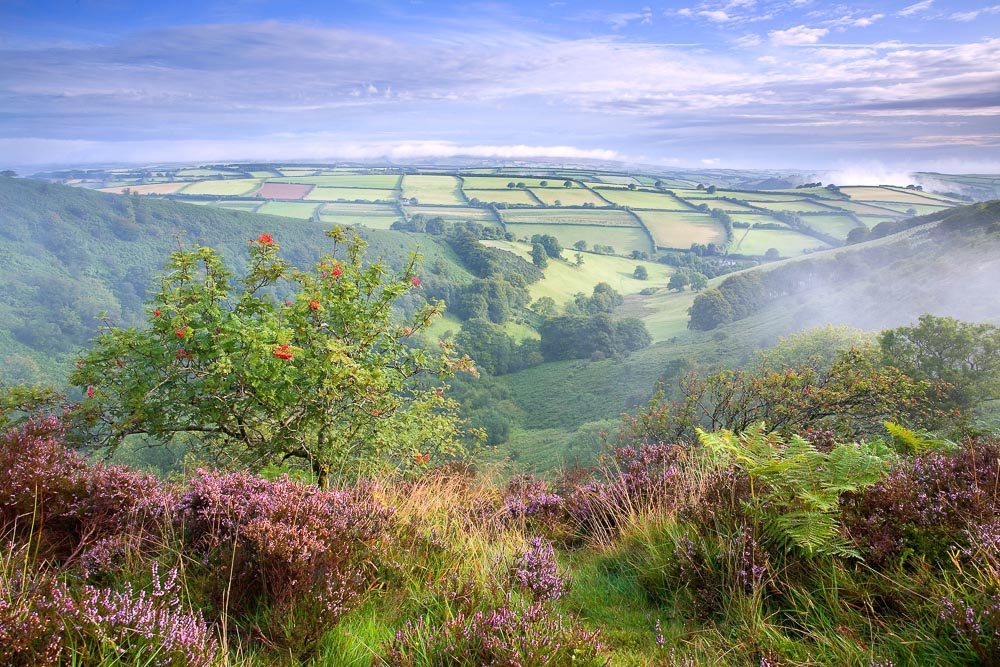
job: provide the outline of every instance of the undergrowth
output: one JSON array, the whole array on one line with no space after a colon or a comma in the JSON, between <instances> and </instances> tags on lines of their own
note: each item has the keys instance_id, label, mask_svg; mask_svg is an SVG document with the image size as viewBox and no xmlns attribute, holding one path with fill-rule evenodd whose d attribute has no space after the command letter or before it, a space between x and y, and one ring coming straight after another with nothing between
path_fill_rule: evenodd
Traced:
<instances>
[{"instance_id":1,"label":"undergrowth","mask_svg":"<svg viewBox=\"0 0 1000 667\"><path fill-rule=\"evenodd\" d=\"M884 446L832 442L824 434L782 437L752 430L739 437L721 432L685 446L655 443L617 449L600 467L544 478L523 475L506 481L460 467L428 471L418 478L365 480L328 492L285 478L267 480L250 474L197 471L174 485L122 467L92 464L64 447L58 419L34 420L0 438L0 665L133 665L254 667L258 665L738 665L1000 665L1000 443L987 438L966 441L952 451L931 448L903 454Z\"/></svg>"}]
</instances>

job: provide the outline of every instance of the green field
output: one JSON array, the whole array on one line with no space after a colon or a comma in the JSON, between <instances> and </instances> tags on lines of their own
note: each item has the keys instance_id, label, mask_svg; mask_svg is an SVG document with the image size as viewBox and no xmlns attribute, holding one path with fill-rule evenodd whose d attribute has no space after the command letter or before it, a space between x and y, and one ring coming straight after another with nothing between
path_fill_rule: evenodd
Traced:
<instances>
[{"instance_id":1,"label":"green field","mask_svg":"<svg viewBox=\"0 0 1000 667\"><path fill-rule=\"evenodd\" d=\"M205 180L192 183L178 192L178 194L191 195L210 195L235 196L248 195L258 188L263 182L259 179L232 179L228 180Z\"/></svg>"},{"instance_id":2,"label":"green field","mask_svg":"<svg viewBox=\"0 0 1000 667\"><path fill-rule=\"evenodd\" d=\"M575 188L533 188L531 192L548 206L579 206L590 203L596 206L607 206L606 202L589 190L577 187Z\"/></svg>"},{"instance_id":3,"label":"green field","mask_svg":"<svg viewBox=\"0 0 1000 667\"><path fill-rule=\"evenodd\" d=\"M929 202L922 204L900 203L881 203L880 206L907 215L911 215L908 211L912 210L916 211L915 215L925 215L937 212L951 207L944 204L934 204Z\"/></svg>"},{"instance_id":4,"label":"green field","mask_svg":"<svg viewBox=\"0 0 1000 667\"><path fill-rule=\"evenodd\" d=\"M334 204L322 204L318 210L321 222L343 225L362 225L374 229L388 229L393 223L402 218L394 206L377 204L359 204L338 203Z\"/></svg>"},{"instance_id":5,"label":"green field","mask_svg":"<svg viewBox=\"0 0 1000 667\"><path fill-rule=\"evenodd\" d=\"M417 200L420 204L466 205L466 200L461 194L459 181L455 176L437 175L407 175L402 178L403 197Z\"/></svg>"},{"instance_id":6,"label":"green field","mask_svg":"<svg viewBox=\"0 0 1000 667\"><path fill-rule=\"evenodd\" d=\"M126 188L133 194L150 195L160 195L171 194L176 192L189 183L181 181L179 182L169 182L145 184L124 185L107 188L101 188L100 191L118 194L122 194Z\"/></svg>"},{"instance_id":7,"label":"green field","mask_svg":"<svg viewBox=\"0 0 1000 667\"><path fill-rule=\"evenodd\" d=\"M199 177L222 176L234 176L243 172L236 170L227 170L203 168L178 169L174 174L177 177Z\"/></svg>"},{"instance_id":8,"label":"green field","mask_svg":"<svg viewBox=\"0 0 1000 667\"><path fill-rule=\"evenodd\" d=\"M300 176L321 174L324 170L317 168L282 167L277 170L285 176L291 176L295 177Z\"/></svg>"},{"instance_id":9,"label":"green field","mask_svg":"<svg viewBox=\"0 0 1000 667\"><path fill-rule=\"evenodd\" d=\"M750 212L754 210L751 206L741 203L734 202L727 200L722 200L721 199L703 203L709 203L710 208L723 210L728 213L733 213Z\"/></svg>"},{"instance_id":10,"label":"green field","mask_svg":"<svg viewBox=\"0 0 1000 667\"><path fill-rule=\"evenodd\" d=\"M769 210L784 212L813 212L817 213L828 212L835 212L829 206L823 205L810 200L800 200L787 202L752 200L748 200L748 204Z\"/></svg>"},{"instance_id":11,"label":"green field","mask_svg":"<svg viewBox=\"0 0 1000 667\"><path fill-rule=\"evenodd\" d=\"M679 213L662 211L639 211L637 213L654 239L657 247L687 249L694 243L706 244L711 243L724 244L726 239L725 231L721 224L706 214L690 212Z\"/></svg>"},{"instance_id":12,"label":"green field","mask_svg":"<svg viewBox=\"0 0 1000 667\"><path fill-rule=\"evenodd\" d=\"M465 189L464 191L469 200L476 199L484 202L513 204L537 206L539 204L531 196L529 192L517 189L507 190L483 190Z\"/></svg>"},{"instance_id":13,"label":"green field","mask_svg":"<svg viewBox=\"0 0 1000 667\"><path fill-rule=\"evenodd\" d=\"M852 200L872 202L888 202L914 204L927 203L926 199L918 192L882 187L871 187L862 186L858 187L840 187L841 192L850 196Z\"/></svg>"},{"instance_id":14,"label":"green field","mask_svg":"<svg viewBox=\"0 0 1000 667\"><path fill-rule=\"evenodd\" d=\"M516 209L499 211L506 223L556 225L560 224L583 225L596 225L610 227L638 227L639 223L628 213L623 211L610 209L605 210L593 209L545 209L529 210Z\"/></svg>"},{"instance_id":15,"label":"green field","mask_svg":"<svg viewBox=\"0 0 1000 667\"><path fill-rule=\"evenodd\" d=\"M222 208L247 212L255 212L261 206L261 202L257 201L235 200L222 200L224 201L210 202L214 205Z\"/></svg>"},{"instance_id":16,"label":"green field","mask_svg":"<svg viewBox=\"0 0 1000 667\"><path fill-rule=\"evenodd\" d=\"M290 217L294 218L309 219L313 216L319 205L315 203L293 202L265 202L257 211L257 213Z\"/></svg>"},{"instance_id":17,"label":"green field","mask_svg":"<svg viewBox=\"0 0 1000 667\"><path fill-rule=\"evenodd\" d=\"M631 184L640 184L636 179L629 175L625 175L602 173L598 173L597 178L599 183L603 183L627 186Z\"/></svg>"},{"instance_id":18,"label":"green field","mask_svg":"<svg viewBox=\"0 0 1000 667\"><path fill-rule=\"evenodd\" d=\"M787 227L787 225L766 213L737 213L729 215L733 222L738 222L752 224L758 223L777 224Z\"/></svg>"},{"instance_id":19,"label":"green field","mask_svg":"<svg viewBox=\"0 0 1000 667\"><path fill-rule=\"evenodd\" d=\"M421 214L428 218L440 217L449 222L463 222L469 220L490 224L499 224L488 209L471 207L421 206L403 206L408 216Z\"/></svg>"},{"instance_id":20,"label":"green field","mask_svg":"<svg viewBox=\"0 0 1000 667\"><path fill-rule=\"evenodd\" d=\"M850 211L859 215L877 215L890 218L894 217L898 217L893 210L878 206L859 202L838 202L837 206L844 210Z\"/></svg>"},{"instance_id":21,"label":"green field","mask_svg":"<svg viewBox=\"0 0 1000 667\"><path fill-rule=\"evenodd\" d=\"M566 189L562 183L567 179L557 178L529 178L517 176L496 176L492 177L480 176L462 176L464 190L499 189L514 189L507 187L509 183L524 183L526 187L534 188L545 187L559 189ZM541 186L542 181L547 182L547 186Z\"/></svg>"},{"instance_id":22,"label":"green field","mask_svg":"<svg viewBox=\"0 0 1000 667\"><path fill-rule=\"evenodd\" d=\"M585 241L589 248L596 244L613 246L616 254L630 254L634 250L651 254L654 250L648 237L640 227L602 227L587 225L559 224L514 224L507 222L506 229L518 239L527 238L537 234L555 236L565 248L572 248L573 244L581 240Z\"/></svg>"},{"instance_id":23,"label":"green field","mask_svg":"<svg viewBox=\"0 0 1000 667\"><path fill-rule=\"evenodd\" d=\"M359 188L393 190L397 188L400 179L399 175L333 174L331 175L307 176L295 176L270 179L274 182L289 183L300 183L311 184L324 187L343 188Z\"/></svg>"},{"instance_id":24,"label":"green field","mask_svg":"<svg viewBox=\"0 0 1000 667\"><path fill-rule=\"evenodd\" d=\"M679 210L688 210L687 206L671 195L649 191L601 188L596 190L598 194L611 202L636 209L656 209Z\"/></svg>"},{"instance_id":25,"label":"green field","mask_svg":"<svg viewBox=\"0 0 1000 667\"><path fill-rule=\"evenodd\" d=\"M750 229L749 232L739 245L734 247L732 252L738 254L763 256L769 248L776 248L782 257L790 257L802 254L804 251L830 247L823 242L795 231ZM738 232L735 236L736 241L740 240L741 236Z\"/></svg>"},{"instance_id":26,"label":"green field","mask_svg":"<svg viewBox=\"0 0 1000 667\"><path fill-rule=\"evenodd\" d=\"M368 201L372 202L383 201L394 201L397 197L396 190L380 189L347 188L327 187L316 187L304 198L309 201Z\"/></svg>"},{"instance_id":27,"label":"green field","mask_svg":"<svg viewBox=\"0 0 1000 667\"><path fill-rule=\"evenodd\" d=\"M830 214L832 215L802 216L802 222L815 230L832 235L841 239L845 239L850 231L859 225L853 218L843 214Z\"/></svg>"},{"instance_id":28,"label":"green field","mask_svg":"<svg viewBox=\"0 0 1000 667\"><path fill-rule=\"evenodd\" d=\"M585 262L580 266L576 266L574 260L575 251L569 246L562 251L568 262L550 261L544 272L545 278L529 287L533 299L548 295L560 304L570 300L579 292L589 294L597 282L606 282L623 295L636 294L648 287L663 287L674 271L672 267L654 262L642 261L613 256L582 253ZM531 246L525 243L485 240L482 244L511 251L530 261ZM633 273L637 264L647 267L649 278L645 281L634 279Z\"/></svg>"}]
</instances>

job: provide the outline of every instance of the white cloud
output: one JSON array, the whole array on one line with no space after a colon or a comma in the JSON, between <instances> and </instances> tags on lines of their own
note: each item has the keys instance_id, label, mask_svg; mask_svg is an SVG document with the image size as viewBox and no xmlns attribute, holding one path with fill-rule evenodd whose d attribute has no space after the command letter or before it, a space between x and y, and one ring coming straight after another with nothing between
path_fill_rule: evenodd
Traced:
<instances>
[{"instance_id":1,"label":"white cloud","mask_svg":"<svg viewBox=\"0 0 1000 667\"><path fill-rule=\"evenodd\" d=\"M747 34L734 40L734 44L741 47L754 47L760 45L762 41L759 35L752 34Z\"/></svg>"},{"instance_id":2,"label":"white cloud","mask_svg":"<svg viewBox=\"0 0 1000 667\"><path fill-rule=\"evenodd\" d=\"M774 56L764 56L757 58L757 62L768 65L774 65L778 63L779 59Z\"/></svg>"},{"instance_id":3,"label":"white cloud","mask_svg":"<svg viewBox=\"0 0 1000 667\"><path fill-rule=\"evenodd\" d=\"M990 7L962 12L955 12L949 16L950 19L961 22L970 22L976 19L983 14L996 14L1000 13L1000 5L995 5Z\"/></svg>"},{"instance_id":4,"label":"white cloud","mask_svg":"<svg viewBox=\"0 0 1000 667\"><path fill-rule=\"evenodd\" d=\"M698 15L708 19L714 22L728 22L732 20L729 14L721 10L706 10L698 12Z\"/></svg>"},{"instance_id":5,"label":"white cloud","mask_svg":"<svg viewBox=\"0 0 1000 667\"><path fill-rule=\"evenodd\" d=\"M825 28L810 28L804 25L800 25L784 30L775 30L768 33L772 44L780 46L791 46L815 44L830 31Z\"/></svg>"},{"instance_id":6,"label":"white cloud","mask_svg":"<svg viewBox=\"0 0 1000 667\"><path fill-rule=\"evenodd\" d=\"M921 0L921 1L904 8L897 13L900 16L910 16L916 13L930 9L934 1L935 0Z\"/></svg>"}]
</instances>

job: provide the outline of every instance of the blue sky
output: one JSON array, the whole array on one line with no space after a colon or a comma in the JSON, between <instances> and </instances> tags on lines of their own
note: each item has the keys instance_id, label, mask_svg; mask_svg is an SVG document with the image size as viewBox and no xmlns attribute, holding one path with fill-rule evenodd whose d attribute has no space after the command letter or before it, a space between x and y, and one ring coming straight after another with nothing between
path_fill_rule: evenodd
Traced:
<instances>
[{"instance_id":1,"label":"blue sky","mask_svg":"<svg viewBox=\"0 0 1000 667\"><path fill-rule=\"evenodd\" d=\"M115 0L0 1L0 166L124 162L391 158L398 161L463 154L494 158L595 158L678 167L1000 171L1000 4L971 1L821 3L814 0L743 0L687 2L443 2L398 0L315 2L252 0L140 3Z\"/></svg>"}]
</instances>

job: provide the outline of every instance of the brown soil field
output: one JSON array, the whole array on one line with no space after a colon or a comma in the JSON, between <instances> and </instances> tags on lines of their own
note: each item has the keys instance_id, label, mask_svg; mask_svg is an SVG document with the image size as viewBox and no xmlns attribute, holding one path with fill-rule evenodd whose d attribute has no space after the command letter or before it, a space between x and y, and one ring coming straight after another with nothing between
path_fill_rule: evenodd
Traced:
<instances>
[{"instance_id":1,"label":"brown soil field","mask_svg":"<svg viewBox=\"0 0 1000 667\"><path fill-rule=\"evenodd\" d=\"M255 198L268 199L301 199L311 192L315 186L306 184L273 183L269 182L263 184L260 189L249 195Z\"/></svg>"}]
</instances>

